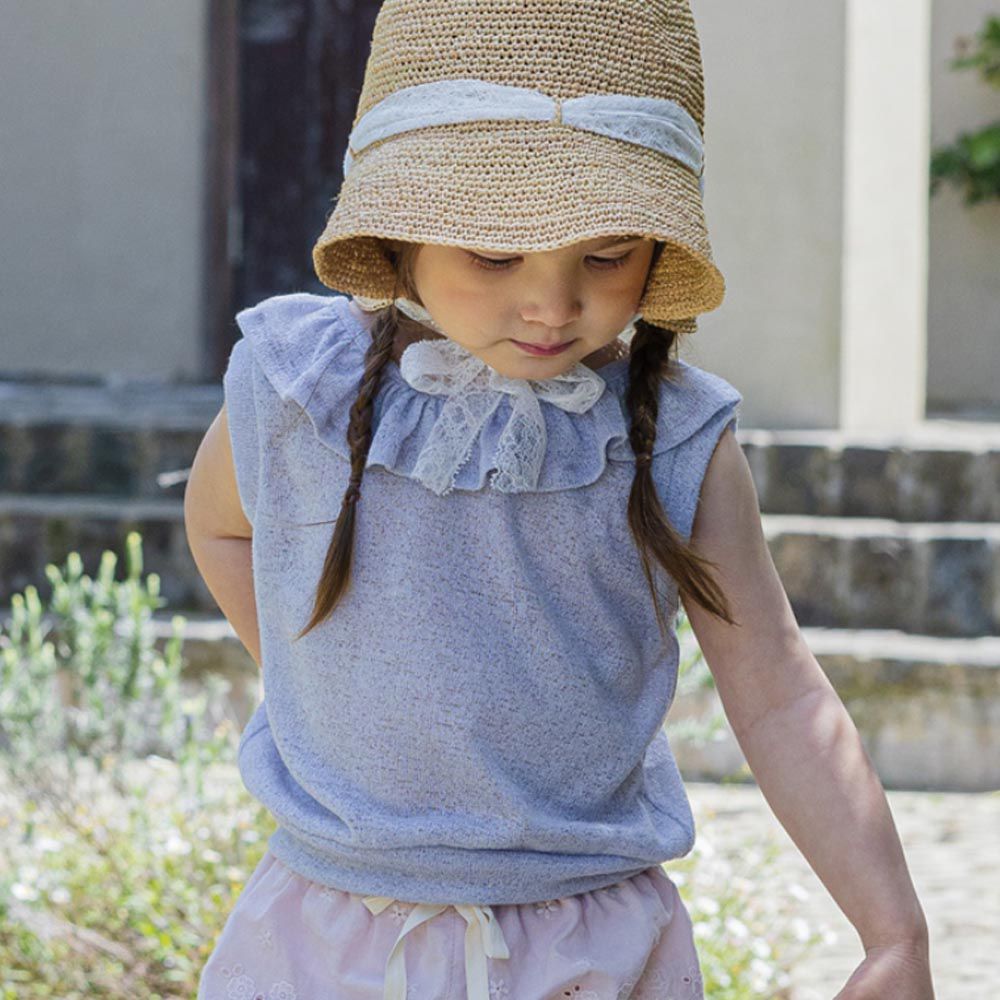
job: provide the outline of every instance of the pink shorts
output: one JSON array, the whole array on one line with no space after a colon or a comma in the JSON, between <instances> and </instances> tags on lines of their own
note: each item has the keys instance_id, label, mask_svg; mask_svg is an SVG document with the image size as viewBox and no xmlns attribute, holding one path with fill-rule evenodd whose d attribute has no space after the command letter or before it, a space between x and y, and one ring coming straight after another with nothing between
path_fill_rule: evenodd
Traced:
<instances>
[{"instance_id":1,"label":"pink shorts","mask_svg":"<svg viewBox=\"0 0 1000 1000\"><path fill-rule=\"evenodd\" d=\"M672 880L658 864L606 888L537 903L497 904L490 906L414 903L352 893L313 882L290 870L268 850L246 883L201 973L196 1000L562 1000L704 1000L703 986L690 917Z\"/></svg>"}]
</instances>

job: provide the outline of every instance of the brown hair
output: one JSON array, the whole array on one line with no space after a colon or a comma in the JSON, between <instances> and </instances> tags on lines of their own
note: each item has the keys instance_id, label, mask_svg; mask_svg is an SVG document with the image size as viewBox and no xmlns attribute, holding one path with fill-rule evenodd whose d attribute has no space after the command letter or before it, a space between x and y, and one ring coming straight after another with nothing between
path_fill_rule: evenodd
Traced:
<instances>
[{"instance_id":1,"label":"brown hair","mask_svg":"<svg viewBox=\"0 0 1000 1000\"><path fill-rule=\"evenodd\" d=\"M631 339L626 404L630 419L629 440L636 457L636 468L627 505L628 524L639 552L660 629L666 628L654 584L653 563L658 563L677 583L679 591L728 623L734 624L726 598L708 567L716 565L698 554L692 545L685 544L668 519L660 501L651 472L650 463L656 436L660 379L675 377L672 358L677 352L677 332L638 319ZM299 634L300 638L332 613L350 582L356 508L370 444L373 407L386 361L390 359L396 332L411 322L392 304L378 314L371 328L372 342L365 355L365 366L357 397L351 408L347 438L350 451L351 474L321 573L310 619ZM386 242L386 251L396 270L395 298L403 296L419 302L413 279L413 263L419 244ZM650 271L664 246L657 243Z\"/></svg>"}]
</instances>

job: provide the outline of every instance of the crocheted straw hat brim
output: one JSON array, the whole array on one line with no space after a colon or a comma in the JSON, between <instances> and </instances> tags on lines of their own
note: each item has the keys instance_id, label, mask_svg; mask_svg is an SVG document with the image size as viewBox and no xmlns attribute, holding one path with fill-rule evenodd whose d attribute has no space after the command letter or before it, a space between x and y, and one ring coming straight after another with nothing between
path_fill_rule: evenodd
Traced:
<instances>
[{"instance_id":1,"label":"crocheted straw hat brim","mask_svg":"<svg viewBox=\"0 0 1000 1000\"><path fill-rule=\"evenodd\" d=\"M634 234L660 240L665 248L649 275L639 309L645 320L693 332L695 315L718 307L724 296L724 278L713 262L698 180L691 170L656 151L592 132L546 122L493 120L430 126L397 135L366 148L344 180L324 230L312 250L316 274L327 287L349 294L379 299L392 299L395 275L380 238L511 252L544 251L603 236Z\"/></svg>"}]
</instances>

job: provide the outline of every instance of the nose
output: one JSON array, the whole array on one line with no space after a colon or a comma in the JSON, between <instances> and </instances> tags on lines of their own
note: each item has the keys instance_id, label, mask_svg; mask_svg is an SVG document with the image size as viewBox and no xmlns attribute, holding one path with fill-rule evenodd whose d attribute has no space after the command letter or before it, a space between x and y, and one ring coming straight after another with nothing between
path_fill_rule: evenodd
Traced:
<instances>
[{"instance_id":1,"label":"nose","mask_svg":"<svg viewBox=\"0 0 1000 1000\"><path fill-rule=\"evenodd\" d=\"M575 287L567 283L550 282L533 290L529 290L526 296L526 303L521 310L521 317L528 326L534 328L531 341L541 346L552 346L566 341L565 328L579 319L582 314L583 306Z\"/></svg>"}]
</instances>

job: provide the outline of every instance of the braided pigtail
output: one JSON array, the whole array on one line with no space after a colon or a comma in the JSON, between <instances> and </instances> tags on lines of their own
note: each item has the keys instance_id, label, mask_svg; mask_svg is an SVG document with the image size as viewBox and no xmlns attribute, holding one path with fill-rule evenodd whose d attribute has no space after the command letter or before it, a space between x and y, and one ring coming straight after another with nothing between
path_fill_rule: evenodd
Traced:
<instances>
[{"instance_id":1,"label":"braided pigtail","mask_svg":"<svg viewBox=\"0 0 1000 1000\"><path fill-rule=\"evenodd\" d=\"M686 544L668 519L655 486L651 466L657 428L659 389L661 378L672 378L671 351L676 342L677 332L638 319L631 344L626 402L630 418L629 439L636 457L636 469L628 501L627 512L629 527L639 551L644 573L652 595L655 614L661 630L667 630L655 587L652 567L655 560L676 582L681 594L694 600L730 624L734 624L726 598L708 568L714 564L700 556L691 545Z\"/></svg>"},{"instance_id":2,"label":"braided pigtail","mask_svg":"<svg viewBox=\"0 0 1000 1000\"><path fill-rule=\"evenodd\" d=\"M347 435L350 457L351 473L324 562L310 619L295 638L301 638L332 613L349 586L353 562L356 510L361 494L360 490L372 437L372 422L374 401L378 393L385 365L391 359L393 345L405 319L393 302L378 313L370 329L372 342L366 352L364 370L357 397L351 407ZM403 296L415 297L413 278L413 259L418 245L391 241L385 244L386 253L392 262L397 276L393 299Z\"/></svg>"},{"instance_id":3,"label":"braided pigtail","mask_svg":"<svg viewBox=\"0 0 1000 1000\"><path fill-rule=\"evenodd\" d=\"M381 383L384 366L390 357L395 331L395 308L391 307L379 314L371 328L372 342L366 353L364 370L357 396L351 407L347 437L350 454L350 476L323 566L310 619L295 638L300 638L331 614L349 585L353 559L356 508L361 494L360 489L372 436L373 403Z\"/></svg>"}]
</instances>

